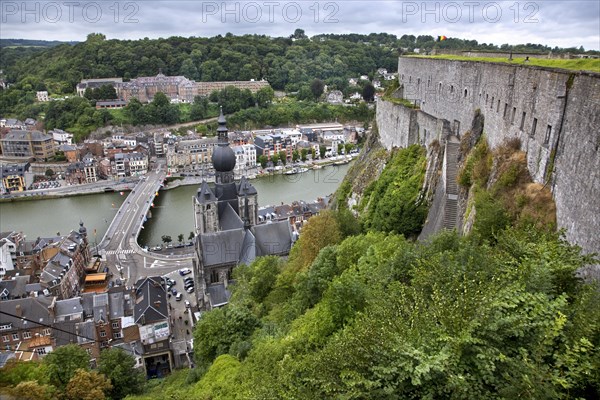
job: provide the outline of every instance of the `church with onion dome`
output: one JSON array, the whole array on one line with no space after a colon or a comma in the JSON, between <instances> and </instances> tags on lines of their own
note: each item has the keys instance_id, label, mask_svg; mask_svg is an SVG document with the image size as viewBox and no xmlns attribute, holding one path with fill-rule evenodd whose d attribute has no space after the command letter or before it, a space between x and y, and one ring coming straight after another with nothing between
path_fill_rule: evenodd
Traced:
<instances>
[{"instance_id":1,"label":"church with onion dome","mask_svg":"<svg viewBox=\"0 0 600 400\"><path fill-rule=\"evenodd\" d=\"M293 241L292 230L288 221L258 223L258 192L247 178L243 176L238 182L234 178L234 172L236 157L228 142L228 132L225 118L221 109L217 128L218 142L212 153L212 162L215 172L215 185L203 181L193 199L194 209L197 262L195 268L202 293L198 293L199 299L205 303L203 308L210 309L227 304L230 294L228 286L231 282L233 269L240 264L250 264L256 257L271 255L283 256L289 253Z\"/></svg>"}]
</instances>

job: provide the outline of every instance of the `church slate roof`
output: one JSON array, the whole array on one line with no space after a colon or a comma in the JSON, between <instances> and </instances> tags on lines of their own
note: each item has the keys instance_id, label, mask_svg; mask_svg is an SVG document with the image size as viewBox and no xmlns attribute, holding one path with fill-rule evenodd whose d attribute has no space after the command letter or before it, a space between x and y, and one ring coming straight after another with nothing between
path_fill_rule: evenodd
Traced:
<instances>
[{"instance_id":1,"label":"church slate roof","mask_svg":"<svg viewBox=\"0 0 600 400\"><path fill-rule=\"evenodd\" d=\"M243 242L244 242L245 230L242 228L230 230L201 234L202 260L203 266L216 266L226 264L236 264L239 260Z\"/></svg>"},{"instance_id":2,"label":"church slate roof","mask_svg":"<svg viewBox=\"0 0 600 400\"><path fill-rule=\"evenodd\" d=\"M225 206L224 210L220 217L221 229L222 231L229 230L238 229L244 227L244 223L239 216L234 210L228 202Z\"/></svg>"},{"instance_id":3,"label":"church slate roof","mask_svg":"<svg viewBox=\"0 0 600 400\"><path fill-rule=\"evenodd\" d=\"M201 186L197 192L196 196L197 200L200 204L216 202L218 200L217 199L214 193L206 181L203 180Z\"/></svg>"},{"instance_id":4,"label":"church slate roof","mask_svg":"<svg viewBox=\"0 0 600 400\"><path fill-rule=\"evenodd\" d=\"M220 284L210 285L207 289L209 295L210 303L212 308L222 306L228 303L231 294L228 289L225 288L224 284Z\"/></svg>"},{"instance_id":5,"label":"church slate roof","mask_svg":"<svg viewBox=\"0 0 600 400\"><path fill-rule=\"evenodd\" d=\"M240 196L247 195L256 195L257 191L254 186L253 186L245 176L241 178L241 179L237 189L238 189L238 193Z\"/></svg>"},{"instance_id":6,"label":"church slate roof","mask_svg":"<svg viewBox=\"0 0 600 400\"><path fill-rule=\"evenodd\" d=\"M256 238L256 256L287 254L291 249L292 240L291 228L287 219L282 221L269 223L265 224L257 225L251 228Z\"/></svg>"},{"instance_id":7,"label":"church slate roof","mask_svg":"<svg viewBox=\"0 0 600 400\"><path fill-rule=\"evenodd\" d=\"M248 265L252 263L252 262L256 257L256 239L254 235L251 230L247 230L244 239L242 246L242 250L238 262L240 264L244 264Z\"/></svg>"}]
</instances>

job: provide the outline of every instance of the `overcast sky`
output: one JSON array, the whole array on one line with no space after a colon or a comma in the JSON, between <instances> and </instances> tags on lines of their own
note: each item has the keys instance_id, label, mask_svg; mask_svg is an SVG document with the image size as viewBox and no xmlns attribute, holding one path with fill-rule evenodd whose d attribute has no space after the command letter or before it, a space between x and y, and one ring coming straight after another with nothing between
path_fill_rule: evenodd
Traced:
<instances>
[{"instance_id":1,"label":"overcast sky","mask_svg":"<svg viewBox=\"0 0 600 400\"><path fill-rule=\"evenodd\" d=\"M400 36L404 34L424 34L473 39L481 43L504 44L535 43L562 47L583 46L587 49L600 50L600 1L590 1L441 1L269 1L97 1L93 2L73 0L28 2L1 0L0 37L53 40L85 40L87 33L100 32L111 38L126 39L153 38L175 36L214 36L230 32L236 35L254 33L276 36L289 36L297 28L304 29L309 36L321 33L360 33L385 32Z\"/></svg>"}]
</instances>

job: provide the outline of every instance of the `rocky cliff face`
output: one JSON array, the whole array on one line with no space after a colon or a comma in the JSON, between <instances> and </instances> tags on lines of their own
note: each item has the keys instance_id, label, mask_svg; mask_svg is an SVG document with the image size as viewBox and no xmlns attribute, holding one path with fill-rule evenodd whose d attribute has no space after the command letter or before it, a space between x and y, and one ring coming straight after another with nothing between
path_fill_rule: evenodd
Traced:
<instances>
[{"instance_id":1,"label":"rocky cliff face","mask_svg":"<svg viewBox=\"0 0 600 400\"><path fill-rule=\"evenodd\" d=\"M417 143L428 147L436 141L443 144L451 134L460 138L471 128L477 112L486 120L483 129L492 150L507 140L518 139L525 154L527 168L534 182L551 188L557 209L556 213L558 228L565 228L568 241L580 245L586 253L600 252L600 150L600 74L567 71L516 65L401 57L399 61L399 78L405 98L421 108L417 110L381 100L377 103L377 119L380 141L384 148L403 147Z\"/></svg>"}]
</instances>

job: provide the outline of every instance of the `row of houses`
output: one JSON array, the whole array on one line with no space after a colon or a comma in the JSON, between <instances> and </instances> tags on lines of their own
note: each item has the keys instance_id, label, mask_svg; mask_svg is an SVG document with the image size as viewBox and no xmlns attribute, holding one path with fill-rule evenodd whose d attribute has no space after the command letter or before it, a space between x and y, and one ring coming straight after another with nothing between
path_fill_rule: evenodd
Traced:
<instances>
[{"instance_id":1,"label":"row of houses","mask_svg":"<svg viewBox=\"0 0 600 400\"><path fill-rule=\"evenodd\" d=\"M131 288L116 286L101 293L90 292L64 299L54 296L45 296L34 291L28 292L24 297L0 301L3 311L0 315L0 349L6 360L8 354L15 358L27 360L43 357L58 347L69 344L77 344L86 350L94 363L104 348L120 347L134 356L138 367L143 367L149 377L167 375L173 368L182 366L188 360L187 347L172 346L172 328L174 321L168 306L166 283L162 277L147 277L141 279Z\"/></svg>"},{"instance_id":2,"label":"row of houses","mask_svg":"<svg viewBox=\"0 0 600 400\"><path fill-rule=\"evenodd\" d=\"M144 367L150 376L162 375L188 361L187 346L174 346L175 352L171 349L171 327L174 322L171 316L167 301L166 283L162 277L150 277L141 279L131 288L120 286L108 287L106 274L98 273L99 261L91 257L86 229L81 222L79 230L71 231L68 235L27 240L18 232L0 232L0 306L0 349L4 356L28 360L42 357L60 346L73 343L84 347L93 359L97 358L104 347L122 347L136 356L139 366ZM103 285L97 286L99 274Z\"/></svg>"}]
</instances>

